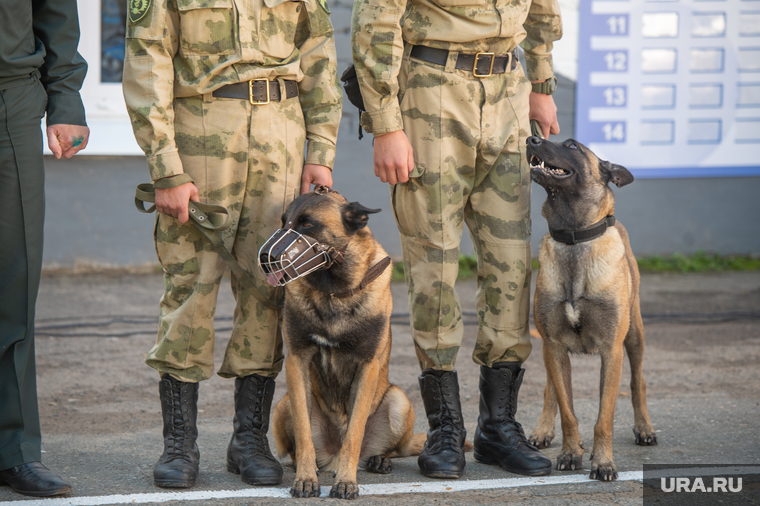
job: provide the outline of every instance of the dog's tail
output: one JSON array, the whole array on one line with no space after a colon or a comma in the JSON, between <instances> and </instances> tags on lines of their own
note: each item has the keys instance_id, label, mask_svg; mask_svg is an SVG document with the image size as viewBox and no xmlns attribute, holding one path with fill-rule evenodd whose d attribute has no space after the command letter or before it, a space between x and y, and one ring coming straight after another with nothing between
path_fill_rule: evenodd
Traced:
<instances>
[{"instance_id":1,"label":"dog's tail","mask_svg":"<svg viewBox=\"0 0 760 506\"><path fill-rule=\"evenodd\" d=\"M420 454L424 447L427 437L427 433L416 433L409 439L406 445L397 449L389 455L389 458L416 456ZM469 441L465 441L465 446L464 448L465 452L470 452L474 449L473 445Z\"/></svg>"}]
</instances>

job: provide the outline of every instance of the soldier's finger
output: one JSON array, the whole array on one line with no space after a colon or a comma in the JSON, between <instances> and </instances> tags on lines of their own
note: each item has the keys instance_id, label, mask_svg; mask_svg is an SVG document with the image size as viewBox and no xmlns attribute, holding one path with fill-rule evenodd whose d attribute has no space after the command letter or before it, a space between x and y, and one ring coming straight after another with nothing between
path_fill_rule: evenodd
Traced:
<instances>
[{"instance_id":1,"label":"soldier's finger","mask_svg":"<svg viewBox=\"0 0 760 506\"><path fill-rule=\"evenodd\" d=\"M544 122L540 123L540 124L543 136L546 139L548 139L552 129L551 125L548 123L542 123Z\"/></svg>"},{"instance_id":2,"label":"soldier's finger","mask_svg":"<svg viewBox=\"0 0 760 506\"><path fill-rule=\"evenodd\" d=\"M187 222L189 218L189 214L187 206L186 205L183 209L178 212L175 216L178 220L179 222L183 224Z\"/></svg>"},{"instance_id":3,"label":"soldier's finger","mask_svg":"<svg viewBox=\"0 0 760 506\"><path fill-rule=\"evenodd\" d=\"M412 172L408 170L408 167L403 167L399 166L396 172L396 174L398 182L403 183L407 182L409 179L409 173Z\"/></svg>"},{"instance_id":4,"label":"soldier's finger","mask_svg":"<svg viewBox=\"0 0 760 506\"><path fill-rule=\"evenodd\" d=\"M560 127L556 119L555 119L551 126L551 134L556 135L558 135L560 132Z\"/></svg>"},{"instance_id":5,"label":"soldier's finger","mask_svg":"<svg viewBox=\"0 0 760 506\"><path fill-rule=\"evenodd\" d=\"M60 159L62 155L62 149L59 142L57 135L53 132L52 134L48 133L48 144L49 148L56 158L56 159Z\"/></svg>"}]
</instances>

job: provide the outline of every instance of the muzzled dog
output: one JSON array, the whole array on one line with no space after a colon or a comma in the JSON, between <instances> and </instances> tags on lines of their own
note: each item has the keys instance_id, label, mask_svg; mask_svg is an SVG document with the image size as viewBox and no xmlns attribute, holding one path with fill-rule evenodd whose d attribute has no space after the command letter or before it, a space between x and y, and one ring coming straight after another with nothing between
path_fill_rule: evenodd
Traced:
<instances>
[{"instance_id":1,"label":"muzzled dog","mask_svg":"<svg viewBox=\"0 0 760 506\"><path fill-rule=\"evenodd\" d=\"M335 481L329 497L352 499L358 496L357 466L372 472L385 474L391 471L391 457L419 455L426 438L425 434L413 434L414 410L406 395L388 381L388 365L391 346L390 316L392 311L390 258L367 228L368 215L380 211L345 201L341 194L320 186L315 192L302 195L291 203L283 216L283 228L277 231L260 250L259 263L272 285L286 285L282 326L288 353L285 363L288 393L276 406L273 415L273 435L280 458L288 453L296 466L296 477L290 493L295 497L320 496L317 468L335 472Z\"/></svg>"},{"instance_id":2,"label":"muzzled dog","mask_svg":"<svg viewBox=\"0 0 760 506\"><path fill-rule=\"evenodd\" d=\"M601 354L601 386L599 415L595 426L590 478L610 482L618 477L612 454L614 413L620 385L625 347L630 361L635 443L641 445L657 445L657 439L648 414L642 366L645 343L639 300L639 272L625 228L614 219L614 196L607 183L621 187L633 182L633 175L624 167L601 160L585 146L571 139L559 144L530 136L527 151L532 180L546 188L548 197L541 211L548 222L550 234L543 238L539 252L539 269L534 305L535 324L543 340L543 354L547 375L542 416L529 441L538 447L548 447L554 437L554 423L559 405L563 438L562 449L557 461L557 470L582 469L583 447L573 409L569 353Z\"/></svg>"}]
</instances>

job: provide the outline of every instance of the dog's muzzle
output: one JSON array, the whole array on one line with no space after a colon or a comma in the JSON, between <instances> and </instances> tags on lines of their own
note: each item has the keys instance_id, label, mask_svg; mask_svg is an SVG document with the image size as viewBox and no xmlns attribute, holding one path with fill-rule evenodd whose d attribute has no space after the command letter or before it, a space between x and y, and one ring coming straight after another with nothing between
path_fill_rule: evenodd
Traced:
<instances>
[{"instance_id":1,"label":"dog's muzzle","mask_svg":"<svg viewBox=\"0 0 760 506\"><path fill-rule=\"evenodd\" d=\"M299 233L293 229L281 228L274 233L261 248L258 255L258 263L261 270L267 277L269 284L276 287L283 286L292 281L324 267L328 268L341 259L342 253L334 248L322 244L313 238Z\"/></svg>"}]
</instances>

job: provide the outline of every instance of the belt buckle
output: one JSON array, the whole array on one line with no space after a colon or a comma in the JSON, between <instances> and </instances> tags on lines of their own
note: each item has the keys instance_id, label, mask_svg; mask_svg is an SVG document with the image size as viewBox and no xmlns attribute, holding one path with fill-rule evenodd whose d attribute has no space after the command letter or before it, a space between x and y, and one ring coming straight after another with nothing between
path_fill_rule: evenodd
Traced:
<instances>
[{"instance_id":1,"label":"belt buckle","mask_svg":"<svg viewBox=\"0 0 760 506\"><path fill-rule=\"evenodd\" d=\"M255 79L249 80L249 102L253 105L265 105L270 103L270 89L269 80L266 78L259 78ZM266 97L266 101L255 101L253 94L253 82L265 82Z\"/></svg>"},{"instance_id":2,"label":"belt buckle","mask_svg":"<svg viewBox=\"0 0 760 506\"><path fill-rule=\"evenodd\" d=\"M479 52L475 54L472 72L474 76L480 78L485 77L489 77L492 75L495 58L495 54L492 52ZM490 65L488 74L478 74L477 68L480 57L490 57Z\"/></svg>"}]
</instances>

